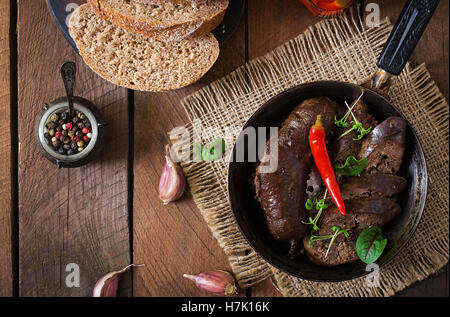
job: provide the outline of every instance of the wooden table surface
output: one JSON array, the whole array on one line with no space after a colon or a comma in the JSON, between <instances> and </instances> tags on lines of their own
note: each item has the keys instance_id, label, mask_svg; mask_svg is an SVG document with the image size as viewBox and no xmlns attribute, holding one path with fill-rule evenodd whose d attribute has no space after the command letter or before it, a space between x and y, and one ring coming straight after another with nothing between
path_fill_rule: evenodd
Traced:
<instances>
[{"instance_id":1,"label":"wooden table surface","mask_svg":"<svg viewBox=\"0 0 450 317\"><path fill-rule=\"evenodd\" d=\"M262 55L295 36L317 21L297 0L249 0L237 31L222 45L220 57L214 67L198 82L186 88L166 93L148 93L128 90L108 83L91 71L63 37L52 18L44 0L0 0L0 201L0 296L89 296L97 279L104 274L133 263L146 265L125 274L120 285L120 296L207 296L183 277L183 273L197 273L212 269L229 269L227 258L210 232L188 192L179 202L164 207L158 198L157 187L164 158L163 149L168 140L166 132L187 122L187 117L180 104L180 99L225 75L252 58ZM78 68L75 94L91 100L98 106L109 125L110 132L104 151L99 159L82 168L58 170L39 154L33 135L33 126L43 104L65 94L59 73L60 64L69 60L76 61ZM425 63L447 100L449 96L449 12L449 0L442 0L432 20L414 53L413 60L417 63ZM401 292L399 296L449 296L448 265L441 273L413 285ZM405 1L372 0L380 5L382 18L389 16L394 22ZM65 283L68 263L77 263L80 269L80 287L68 288ZM241 293L245 296L279 296L269 281Z\"/></svg>"}]
</instances>

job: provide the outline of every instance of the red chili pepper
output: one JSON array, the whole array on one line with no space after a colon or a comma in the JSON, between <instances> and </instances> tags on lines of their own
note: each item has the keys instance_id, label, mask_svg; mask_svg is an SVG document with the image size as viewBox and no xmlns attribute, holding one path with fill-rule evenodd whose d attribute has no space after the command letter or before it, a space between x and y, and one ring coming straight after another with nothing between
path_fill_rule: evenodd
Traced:
<instances>
[{"instance_id":1,"label":"red chili pepper","mask_svg":"<svg viewBox=\"0 0 450 317\"><path fill-rule=\"evenodd\" d=\"M335 175L326 147L325 139L326 133L321 120L322 116L318 114L316 122L311 128L309 135L309 141L311 150L315 163L324 182L336 206L342 215L346 215L345 207Z\"/></svg>"}]
</instances>

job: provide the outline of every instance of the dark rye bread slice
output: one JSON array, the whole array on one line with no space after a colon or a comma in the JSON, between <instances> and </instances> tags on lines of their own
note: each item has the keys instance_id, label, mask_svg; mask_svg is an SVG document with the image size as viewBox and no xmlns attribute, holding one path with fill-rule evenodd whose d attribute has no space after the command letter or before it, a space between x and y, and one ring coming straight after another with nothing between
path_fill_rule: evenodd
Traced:
<instances>
[{"instance_id":1,"label":"dark rye bread slice","mask_svg":"<svg viewBox=\"0 0 450 317\"><path fill-rule=\"evenodd\" d=\"M209 0L205 3L182 6L169 4L157 5L144 4L128 0L88 0L88 2L99 16L120 27L128 31L136 34L140 34L163 41L179 41L185 38L202 36L216 28L222 21L228 5L228 0Z\"/></svg>"},{"instance_id":2,"label":"dark rye bread slice","mask_svg":"<svg viewBox=\"0 0 450 317\"><path fill-rule=\"evenodd\" d=\"M132 1L145 4L149 4L162 5L166 4L179 5L192 5L192 4L196 5L201 4L206 2L208 0L132 0Z\"/></svg>"},{"instance_id":3,"label":"dark rye bread slice","mask_svg":"<svg viewBox=\"0 0 450 317\"><path fill-rule=\"evenodd\" d=\"M130 33L97 16L89 5L85 4L79 7L72 15L69 25L69 30L86 64L103 78L117 85L127 87L131 89L147 91L161 91L175 89L186 86L196 81L204 75L215 62L219 54L219 44L212 34L207 34L201 37L184 40L179 42L165 43Z\"/></svg>"}]
</instances>

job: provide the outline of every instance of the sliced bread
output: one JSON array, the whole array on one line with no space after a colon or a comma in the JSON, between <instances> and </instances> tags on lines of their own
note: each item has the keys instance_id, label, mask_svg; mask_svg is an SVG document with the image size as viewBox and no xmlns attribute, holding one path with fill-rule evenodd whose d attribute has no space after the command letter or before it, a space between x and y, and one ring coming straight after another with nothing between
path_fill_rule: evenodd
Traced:
<instances>
[{"instance_id":1,"label":"sliced bread","mask_svg":"<svg viewBox=\"0 0 450 317\"><path fill-rule=\"evenodd\" d=\"M204 3L208 0L132 0L132 1L145 4L151 4L162 5L166 4L181 5L193 5L191 4L197 5L203 3Z\"/></svg>"},{"instance_id":2,"label":"sliced bread","mask_svg":"<svg viewBox=\"0 0 450 317\"><path fill-rule=\"evenodd\" d=\"M228 5L228 0L208 0L203 3L183 6L167 3L163 5L156 5L144 4L128 0L88 0L95 12L101 17L113 23L130 32L143 35L163 41L169 41L180 40L189 37L201 36L215 29L222 21Z\"/></svg>"},{"instance_id":3,"label":"sliced bread","mask_svg":"<svg viewBox=\"0 0 450 317\"><path fill-rule=\"evenodd\" d=\"M177 42L167 43L151 39L141 35L136 35L126 31L109 22L98 17L89 5L85 4L73 12L69 25L69 30L85 63L103 78L117 85L123 86L131 89L147 91L162 91L180 88L195 82L205 74L215 62L219 54L219 44L212 34L207 34L203 36Z\"/></svg>"}]
</instances>

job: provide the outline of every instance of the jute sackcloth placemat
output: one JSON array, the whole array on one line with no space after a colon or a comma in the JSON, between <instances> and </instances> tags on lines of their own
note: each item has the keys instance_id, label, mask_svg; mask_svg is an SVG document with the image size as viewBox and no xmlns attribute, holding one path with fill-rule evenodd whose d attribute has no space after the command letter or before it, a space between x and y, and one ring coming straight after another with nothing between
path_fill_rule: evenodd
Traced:
<instances>
[{"instance_id":1,"label":"jute sackcloth placemat","mask_svg":"<svg viewBox=\"0 0 450 317\"><path fill-rule=\"evenodd\" d=\"M390 94L392 103L402 111L417 132L426 153L429 177L428 198L424 213L414 237L396 258L380 270L380 287L368 287L365 277L341 283L321 283L304 281L279 271L268 264L253 251L239 230L228 204L226 182L228 159L212 162L196 162L191 152L185 153L181 163L187 178L193 198L210 229L228 257L233 271L241 287L249 287L270 277L284 296L389 296L441 269L448 262L449 214L449 134L448 105L423 64L414 69L408 64L401 75L395 79ZM174 129L170 134L173 145L179 148L193 145L193 135L201 131L202 143L207 144L221 136L225 136L228 152L245 122L263 103L284 90L303 83L321 80L332 80L359 83L374 73L377 59L392 27L387 19L378 26L359 32L357 15L351 12L346 16L324 20L312 26L302 34L262 57L257 58L181 101L191 121L187 126Z\"/></svg>"}]
</instances>

